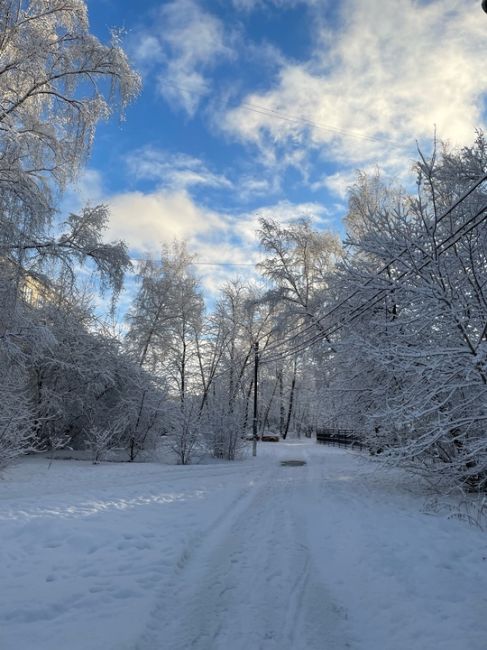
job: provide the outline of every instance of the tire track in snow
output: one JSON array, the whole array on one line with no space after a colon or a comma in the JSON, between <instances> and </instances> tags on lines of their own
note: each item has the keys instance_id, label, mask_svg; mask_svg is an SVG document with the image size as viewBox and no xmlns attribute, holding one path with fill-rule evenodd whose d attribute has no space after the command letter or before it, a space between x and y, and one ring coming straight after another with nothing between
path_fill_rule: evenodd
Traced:
<instances>
[{"instance_id":1,"label":"tire track in snow","mask_svg":"<svg viewBox=\"0 0 487 650\"><path fill-rule=\"evenodd\" d=\"M166 639L161 641L156 640L160 630L161 626L165 626L165 621L171 620L168 610L168 605L178 594L187 579L188 565L192 564L197 567L199 562L198 556L199 549L205 556L205 549L211 549L220 534L220 529L228 528L248 507L258 496L263 488L262 481L258 478L260 470L250 472L246 486L238 494L211 523L206 529L199 534L193 535L188 541L181 552L175 566L173 577L168 583L161 586L158 596L156 605L150 616L150 620L145 633L136 645L134 650L156 650L160 649L175 650L176 646L172 646ZM181 612L177 612L175 617L179 619Z\"/></svg>"},{"instance_id":2,"label":"tire track in snow","mask_svg":"<svg viewBox=\"0 0 487 650\"><path fill-rule=\"evenodd\" d=\"M289 474L287 468L272 466L265 469L267 473L256 489L240 496L230 509L220 515L211 530L192 546L189 556L185 557L171 590L161 591L160 604L153 613L150 627L136 650L290 650L344 650L351 647L343 638L344 615L325 588L313 575L313 561L308 546L303 543L304 534L303 527L308 524L300 512L300 500L308 495L308 469L298 470L301 474Z\"/></svg>"}]
</instances>

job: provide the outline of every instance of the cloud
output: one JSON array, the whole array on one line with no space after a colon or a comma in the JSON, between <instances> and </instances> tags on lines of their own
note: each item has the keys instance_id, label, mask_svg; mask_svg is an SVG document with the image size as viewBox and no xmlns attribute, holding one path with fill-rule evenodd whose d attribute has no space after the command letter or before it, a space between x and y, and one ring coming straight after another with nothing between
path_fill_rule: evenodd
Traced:
<instances>
[{"instance_id":1,"label":"cloud","mask_svg":"<svg viewBox=\"0 0 487 650\"><path fill-rule=\"evenodd\" d=\"M82 203L85 204L95 205L100 202L103 195L103 181L102 176L98 170L90 168L86 168L81 173L76 186L76 191L79 198Z\"/></svg>"},{"instance_id":2,"label":"cloud","mask_svg":"<svg viewBox=\"0 0 487 650\"><path fill-rule=\"evenodd\" d=\"M90 168L86 168L80 174L76 182L69 185L62 196L59 206L58 219L58 227L65 228L61 224L66 218L71 213L77 214L87 205L95 206L104 203L103 181L102 176L98 170Z\"/></svg>"},{"instance_id":3,"label":"cloud","mask_svg":"<svg viewBox=\"0 0 487 650\"><path fill-rule=\"evenodd\" d=\"M194 115L202 98L211 92L211 81L208 76L208 71L222 60L233 56L233 51L221 21L215 16L203 10L195 0L174 0L162 6L156 15L151 26L139 31L132 43L131 48L134 59L143 70L157 69L157 91L168 103L183 110L190 116Z\"/></svg>"},{"instance_id":4,"label":"cloud","mask_svg":"<svg viewBox=\"0 0 487 650\"><path fill-rule=\"evenodd\" d=\"M248 12L254 10L273 6L283 9L287 9L292 8L301 4L312 6L323 0L232 0L232 4L235 9Z\"/></svg>"},{"instance_id":5,"label":"cloud","mask_svg":"<svg viewBox=\"0 0 487 650\"><path fill-rule=\"evenodd\" d=\"M145 68L151 67L155 63L160 62L164 60L164 51L160 41L156 36L150 33L140 32L132 45L132 54L134 59L140 67Z\"/></svg>"},{"instance_id":6,"label":"cloud","mask_svg":"<svg viewBox=\"0 0 487 650\"><path fill-rule=\"evenodd\" d=\"M185 190L161 189L151 193L129 192L115 195L106 199L110 209L110 223L106 238L126 241L133 255L135 260L146 255L158 255L162 243L171 243L175 239L187 241L190 251L196 254L198 263L196 268L206 295L210 302L216 297L219 287L227 280L240 274L250 278L255 272L254 266L248 266L249 262L257 261L256 241L246 242L242 236L240 219L245 220L246 215L240 215L235 217L215 212L197 204Z\"/></svg>"},{"instance_id":7,"label":"cloud","mask_svg":"<svg viewBox=\"0 0 487 650\"><path fill-rule=\"evenodd\" d=\"M128 158L127 163L131 176L138 180L154 180L162 187L181 190L197 186L232 189L232 182L222 175L215 174L200 160L194 157L179 153L174 155L151 146L147 146L132 153Z\"/></svg>"},{"instance_id":8,"label":"cloud","mask_svg":"<svg viewBox=\"0 0 487 650\"><path fill-rule=\"evenodd\" d=\"M475 128L482 125L484 102L487 84L482 53L485 43L485 25L478 7L460 0L436 0L426 3L404 0L400 3L386 3L381 0L344 0L341 4L341 21L335 26L327 24L323 4L316 3L314 55L305 63L286 62L281 66L272 86L265 92L249 93L236 108L227 110L222 122L224 130L240 140L258 146L262 162L271 166L286 153L303 151L302 167L311 150L321 151L323 160L345 166L346 170L376 163L399 171L415 154L416 141L430 143L436 126L440 139L448 139L454 144L465 144L472 141ZM329 183L342 191L342 185L333 178Z\"/></svg>"},{"instance_id":9,"label":"cloud","mask_svg":"<svg viewBox=\"0 0 487 650\"><path fill-rule=\"evenodd\" d=\"M266 169L264 175L260 174L258 169L247 164L245 172L239 172L234 169L227 169L229 176L217 173L209 168L203 161L198 158L181 153L174 154L149 145L132 152L126 159L126 164L131 178L136 181L152 181L161 189L186 190L190 193L202 188L215 189L225 191L232 190L232 199L236 198L241 202L254 201L263 195L267 197L281 193L280 179L281 163L276 162L276 166L272 173Z\"/></svg>"},{"instance_id":10,"label":"cloud","mask_svg":"<svg viewBox=\"0 0 487 650\"><path fill-rule=\"evenodd\" d=\"M110 209L110 221L106 239L126 241L135 259L147 254L158 255L162 243L171 243L174 239L187 240L189 250L197 255L197 270L206 291L215 297L219 286L226 281L237 276L249 279L258 277L254 265L262 259L257 233L260 217L272 218L282 223L287 223L304 216L309 217L317 227L332 224L327 209L319 203L294 203L282 201L272 205L265 205L253 211L230 214L213 211L195 202L186 191L162 189L151 193L133 192L122 193L104 199Z\"/></svg>"},{"instance_id":11,"label":"cloud","mask_svg":"<svg viewBox=\"0 0 487 650\"><path fill-rule=\"evenodd\" d=\"M259 227L259 218L271 218L285 224L302 217L310 218L316 226L332 225L332 219L326 207L321 204L312 202L296 203L284 201L269 205L264 205L252 211L232 214L213 211L198 203L184 190L160 190L148 194L138 191L122 193L104 199L110 210L110 222L108 234L111 239L124 239L132 250L143 251L158 251L162 243L169 243L175 239L186 239L194 252L205 251L205 259L213 251L208 261L233 262L252 261L252 256L256 253L258 242L256 232Z\"/></svg>"},{"instance_id":12,"label":"cloud","mask_svg":"<svg viewBox=\"0 0 487 650\"><path fill-rule=\"evenodd\" d=\"M245 243L247 247L258 247L258 237L257 232L260 227L260 219L272 219L277 221L282 224L288 224L301 218L308 218L318 228L328 227L332 228L334 224L327 208L322 204L310 202L296 203L284 200L271 205L264 205L248 213L242 214L234 226L235 232L241 241Z\"/></svg>"},{"instance_id":13,"label":"cloud","mask_svg":"<svg viewBox=\"0 0 487 650\"><path fill-rule=\"evenodd\" d=\"M183 239L194 242L203 235L208 236L214 232L223 233L228 226L224 216L205 208L198 206L184 190L162 190L151 193L145 193L138 191L118 194L105 200L110 208L110 223L107 235L113 239L122 239L127 242L130 248L142 251L155 252L159 250L162 243L169 243L175 239Z\"/></svg>"},{"instance_id":14,"label":"cloud","mask_svg":"<svg viewBox=\"0 0 487 650\"><path fill-rule=\"evenodd\" d=\"M238 196L241 201L254 200L259 197L272 195L280 192L280 179L278 174L272 174L266 173L265 176L249 175L244 175L239 179L238 186Z\"/></svg>"}]
</instances>

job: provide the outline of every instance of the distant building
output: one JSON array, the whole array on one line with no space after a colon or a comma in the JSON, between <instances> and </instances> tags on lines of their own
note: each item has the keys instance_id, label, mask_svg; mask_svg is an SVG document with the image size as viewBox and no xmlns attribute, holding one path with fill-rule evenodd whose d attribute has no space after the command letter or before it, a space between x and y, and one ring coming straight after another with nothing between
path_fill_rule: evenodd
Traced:
<instances>
[{"instance_id":1,"label":"distant building","mask_svg":"<svg viewBox=\"0 0 487 650\"><path fill-rule=\"evenodd\" d=\"M47 302L53 302L57 296L56 290L46 276L41 274L25 270L14 260L10 258L0 258L0 265L3 271L2 276L7 278L12 288L23 301L32 308L38 308Z\"/></svg>"}]
</instances>

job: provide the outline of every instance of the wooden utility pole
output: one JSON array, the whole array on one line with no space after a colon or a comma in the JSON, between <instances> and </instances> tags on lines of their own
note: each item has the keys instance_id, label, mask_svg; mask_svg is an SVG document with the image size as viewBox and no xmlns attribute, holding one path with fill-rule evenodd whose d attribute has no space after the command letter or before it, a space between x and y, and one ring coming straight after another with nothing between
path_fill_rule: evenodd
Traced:
<instances>
[{"instance_id":1,"label":"wooden utility pole","mask_svg":"<svg viewBox=\"0 0 487 650\"><path fill-rule=\"evenodd\" d=\"M257 340L254 345L254 397L253 420L253 439L252 454L255 458L257 449L258 411L258 375L259 353L259 344Z\"/></svg>"}]
</instances>

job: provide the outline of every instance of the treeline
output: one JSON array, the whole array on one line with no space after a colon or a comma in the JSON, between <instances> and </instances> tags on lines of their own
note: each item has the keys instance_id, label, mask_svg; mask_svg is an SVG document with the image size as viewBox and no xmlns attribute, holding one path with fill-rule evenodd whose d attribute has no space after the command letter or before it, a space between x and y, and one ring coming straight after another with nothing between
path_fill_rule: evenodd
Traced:
<instances>
[{"instance_id":1,"label":"treeline","mask_svg":"<svg viewBox=\"0 0 487 650\"><path fill-rule=\"evenodd\" d=\"M309 435L321 427L352 430L370 452L421 473L442 488L458 486L468 490L485 490L487 483L487 220L487 145L481 132L472 146L453 151L445 145L415 164L416 193L382 181L379 174L360 174L350 191L344 243L333 234L315 231L307 219L285 225L262 219L259 234L265 258L259 266L262 283L246 284L236 281L224 286L214 310L207 317L187 251L181 246L164 250L160 259L141 266L139 294L129 313L126 343L143 368L166 379L169 395L177 396L187 426L181 463L204 431L214 455L230 458L251 429L255 342L259 343L259 434L268 428L281 434Z\"/></svg>"},{"instance_id":2,"label":"treeline","mask_svg":"<svg viewBox=\"0 0 487 650\"><path fill-rule=\"evenodd\" d=\"M93 285L116 300L131 265L124 242L105 243L103 233L108 216L105 206L88 207L58 223L56 209L60 193L75 177L88 153L97 122L135 98L141 84L116 40L104 46L89 33L84 0L9 1L2 6L0 52L4 65L0 71L0 320L0 464L5 464L23 452L72 446L91 449L95 461L114 448L123 449L131 461L143 450L151 453L163 440L180 463L188 463L199 452L234 460L252 429L255 356L259 354L258 431L310 436L318 427L352 429L371 452L420 472L443 487L485 490L487 482L486 389L487 310L486 141L481 132L472 146L457 150L438 146L430 158L422 157L415 166L416 190L412 192L382 180L379 174L360 174L350 190L345 242L332 233L316 231L308 219L287 224L262 219L259 234L263 255L257 282L232 281L223 286L210 313L185 243L162 247L160 256L137 265L138 286L121 337L95 319ZM81 269L87 282L76 280Z\"/></svg>"},{"instance_id":3,"label":"treeline","mask_svg":"<svg viewBox=\"0 0 487 650\"><path fill-rule=\"evenodd\" d=\"M172 420L171 443L180 463L190 462L193 452L202 448L218 458L234 459L252 431L255 355L258 342L260 359L258 394L259 406L258 433L271 429L285 438L290 430L305 435L313 430L315 387L311 377L306 381L307 357L293 353L288 359L289 346L282 352L281 344L289 330L301 325L303 314L298 311L286 309L281 301L261 283L245 283L239 280L230 281L221 288L214 308L207 314L191 257L183 244L176 243L171 247L164 247L159 259L144 262L139 269L139 290L127 316L128 328L124 343L127 354L152 376L161 378L171 402L178 406L178 418ZM330 256L329 243L338 250L339 244L335 237L314 233L306 221L290 228L317 244L314 259ZM304 252L306 265L309 255Z\"/></svg>"}]
</instances>

